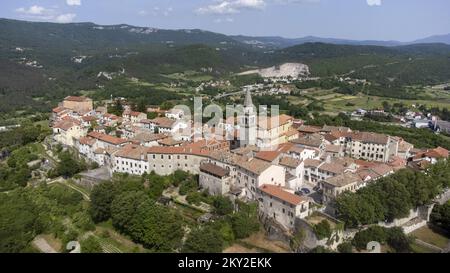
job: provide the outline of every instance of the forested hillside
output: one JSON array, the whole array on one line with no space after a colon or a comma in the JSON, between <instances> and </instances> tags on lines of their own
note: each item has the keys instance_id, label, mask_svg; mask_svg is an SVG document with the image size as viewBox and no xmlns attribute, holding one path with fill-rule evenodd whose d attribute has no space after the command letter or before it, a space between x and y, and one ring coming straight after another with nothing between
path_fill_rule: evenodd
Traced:
<instances>
[{"instance_id":1,"label":"forested hillside","mask_svg":"<svg viewBox=\"0 0 450 273\"><path fill-rule=\"evenodd\" d=\"M225 35L199 30L164 30L123 25L101 26L90 23L58 24L50 23L34 23L14 20L0 19L0 110L0 114L17 110L46 111L63 97L81 90L98 90L115 77L137 78L153 84L173 82L167 75L192 71L218 79L252 68L276 65L286 62L300 62L309 65L312 75L320 77L349 76L353 78L366 79L372 83L366 90L375 95L405 98L410 98L418 95L405 90L406 86L437 84L450 81L450 46L442 44L424 44L390 47L355 45L343 45L319 43L307 43L283 49L266 51Z\"/></svg>"}]
</instances>

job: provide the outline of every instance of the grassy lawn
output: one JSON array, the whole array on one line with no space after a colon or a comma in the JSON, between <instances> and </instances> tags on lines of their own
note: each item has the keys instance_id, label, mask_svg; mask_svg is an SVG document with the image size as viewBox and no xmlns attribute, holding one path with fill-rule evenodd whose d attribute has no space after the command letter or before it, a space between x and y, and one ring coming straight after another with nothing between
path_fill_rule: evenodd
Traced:
<instances>
[{"instance_id":1,"label":"grassy lawn","mask_svg":"<svg viewBox=\"0 0 450 273\"><path fill-rule=\"evenodd\" d=\"M329 223L332 229L336 228L336 227L338 223L333 220L333 219L325 217L324 215L317 213L313 213L313 214L309 216L306 218L307 222L314 226L318 224L324 220L327 220Z\"/></svg>"},{"instance_id":2,"label":"grassy lawn","mask_svg":"<svg viewBox=\"0 0 450 273\"><path fill-rule=\"evenodd\" d=\"M113 251L110 252L118 252L114 249L121 251L119 252L127 253L146 252L146 249L141 245L135 243L129 238L117 232L113 227L111 220L106 222L100 223L96 226L96 230L94 232L96 239L100 242L102 246L105 246Z\"/></svg>"},{"instance_id":3,"label":"grassy lawn","mask_svg":"<svg viewBox=\"0 0 450 273\"><path fill-rule=\"evenodd\" d=\"M213 79L213 77L209 75L205 75L194 71L186 71L182 73L176 73L162 76L175 80L185 80L183 81L189 80L197 82L209 81Z\"/></svg>"},{"instance_id":4,"label":"grassy lawn","mask_svg":"<svg viewBox=\"0 0 450 273\"><path fill-rule=\"evenodd\" d=\"M266 237L265 232L261 230L257 233L253 234L249 237L238 241L237 244L252 252L256 251L262 253L266 252L267 253L287 253L291 252L290 247L283 242L279 241L274 241L270 240Z\"/></svg>"},{"instance_id":5,"label":"grassy lawn","mask_svg":"<svg viewBox=\"0 0 450 273\"><path fill-rule=\"evenodd\" d=\"M306 91L302 93L306 96L290 96L289 99L293 104L309 104L308 96L314 98L323 103L326 112L353 111L359 108L370 109L382 108L383 102L387 100L391 105L395 103L403 103L408 107L412 108L413 105L426 105L429 107L437 107L442 108L450 106L450 92L446 91L441 91L424 89L429 99L408 100L374 96L361 93L355 96L336 93L332 90L326 90L314 89Z\"/></svg>"},{"instance_id":6,"label":"grassy lawn","mask_svg":"<svg viewBox=\"0 0 450 273\"><path fill-rule=\"evenodd\" d=\"M438 233L437 233L428 227L423 227L413 232L412 235L418 239L423 241L441 248L445 248L448 244L450 239L446 237Z\"/></svg>"},{"instance_id":7,"label":"grassy lawn","mask_svg":"<svg viewBox=\"0 0 450 273\"><path fill-rule=\"evenodd\" d=\"M414 242L414 243L411 244L412 251L415 253L436 253L436 251L435 250L418 244Z\"/></svg>"}]
</instances>

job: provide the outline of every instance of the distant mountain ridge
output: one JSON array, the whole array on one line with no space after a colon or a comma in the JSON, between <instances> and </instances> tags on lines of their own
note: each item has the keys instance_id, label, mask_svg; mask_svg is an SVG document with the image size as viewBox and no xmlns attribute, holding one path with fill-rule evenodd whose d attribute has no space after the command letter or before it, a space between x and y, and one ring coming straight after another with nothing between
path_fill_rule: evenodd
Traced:
<instances>
[{"instance_id":1,"label":"distant mountain ridge","mask_svg":"<svg viewBox=\"0 0 450 273\"><path fill-rule=\"evenodd\" d=\"M450 34L436 35L409 42L374 40L359 40L332 38L328 38L313 36L309 36L298 38L286 38L278 36L261 36L227 35L199 29L180 29L174 30L149 27L142 27L125 24L109 25L100 25L89 22L62 24L52 23L32 22L17 20L0 18L0 35L5 34L4 31L8 31L8 26L17 26L11 30L20 31L32 30L37 26L41 28L46 25L46 31L50 30L61 30L70 33L63 38L70 38L77 39L76 35L72 36L70 31L83 29L83 38L108 38L108 42L113 46L115 45L120 46L123 42L154 43L169 43L188 44L199 43L214 46L244 46L263 49L276 49L285 48L308 43L322 43L342 45L368 45L389 47L415 44L434 43L441 43L450 45ZM121 34L120 40L110 36L113 34ZM101 33L102 29L107 33ZM34 34L40 35L39 31Z\"/></svg>"},{"instance_id":2,"label":"distant mountain ridge","mask_svg":"<svg viewBox=\"0 0 450 273\"><path fill-rule=\"evenodd\" d=\"M450 33L445 35L437 35L409 42L403 42L391 40L390 41L376 40L352 40L348 39L326 38L312 36L308 36L301 38L295 38L273 37L267 36L257 37L238 35L230 37L238 41L255 47L280 48L285 48L307 43L322 43L342 45L364 45L383 46L387 47L407 45L431 43L441 43L450 45Z\"/></svg>"},{"instance_id":3,"label":"distant mountain ridge","mask_svg":"<svg viewBox=\"0 0 450 273\"><path fill-rule=\"evenodd\" d=\"M401 87L405 85L429 84L440 83L450 80L450 45L440 43L403 45L395 42L371 41L357 41L308 37L297 39L287 39L280 37L264 37L230 36L202 30L166 30L148 27L139 27L123 24L105 26L88 23L59 24L0 19L0 93L0 112L31 107L49 107L47 101L56 100L80 90L97 90L114 77L135 78L148 82L164 84L172 84L175 80L167 75L189 71L206 73L215 78L228 77L240 72L292 63L300 63L308 66L312 77L329 77L352 74L353 78L366 79L374 83L372 93L391 96L398 94L403 95ZM433 37L441 42L444 37Z\"/></svg>"}]
</instances>

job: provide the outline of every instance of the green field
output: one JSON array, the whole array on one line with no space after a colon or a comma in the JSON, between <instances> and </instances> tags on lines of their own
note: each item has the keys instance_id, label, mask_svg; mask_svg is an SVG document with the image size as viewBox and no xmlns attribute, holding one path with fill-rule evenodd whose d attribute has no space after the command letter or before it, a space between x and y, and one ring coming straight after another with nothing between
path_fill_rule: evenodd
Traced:
<instances>
[{"instance_id":1,"label":"green field","mask_svg":"<svg viewBox=\"0 0 450 273\"><path fill-rule=\"evenodd\" d=\"M337 93L332 90L310 89L303 92L301 96L290 96L288 97L291 103L301 105L309 104L314 100L316 100L322 104L325 110L324 112L336 114L340 112L347 112L356 110L360 108L365 109L372 109L383 108L383 102L387 101L391 104L399 103L403 103L409 108L414 109L414 106L425 105L428 107L434 107L445 108L450 106L450 92L439 90L434 90L430 88L429 89L425 89L426 95L430 99L423 99L411 100L372 96L360 93L357 95L350 95Z\"/></svg>"},{"instance_id":2,"label":"green field","mask_svg":"<svg viewBox=\"0 0 450 273\"><path fill-rule=\"evenodd\" d=\"M450 242L449 238L446 237L434 231L428 227L423 227L413 232L412 235L418 239L430 244L434 245L440 248L446 248Z\"/></svg>"}]
</instances>

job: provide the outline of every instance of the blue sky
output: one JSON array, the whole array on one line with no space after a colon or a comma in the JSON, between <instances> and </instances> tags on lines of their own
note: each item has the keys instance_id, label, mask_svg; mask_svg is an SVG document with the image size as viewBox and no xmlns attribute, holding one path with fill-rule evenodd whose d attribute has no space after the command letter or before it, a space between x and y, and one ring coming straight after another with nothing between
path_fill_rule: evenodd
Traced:
<instances>
[{"instance_id":1,"label":"blue sky","mask_svg":"<svg viewBox=\"0 0 450 273\"><path fill-rule=\"evenodd\" d=\"M409 41L432 35L450 33L450 1L446 0L2 0L0 6L0 17L37 21L47 21L64 23L71 22L93 22L99 24L112 24L125 23L133 25L172 29L197 28L228 34L240 34L256 36L270 36L301 37L309 35L338 38L392 40Z\"/></svg>"}]
</instances>

